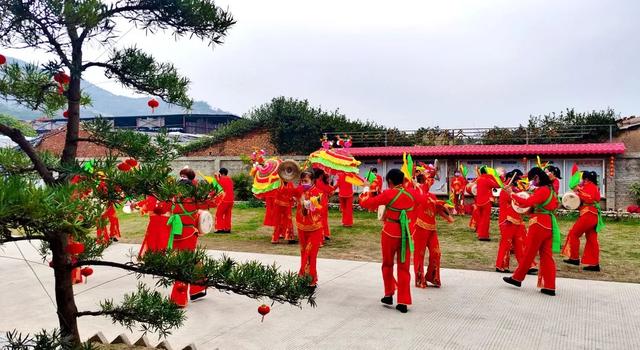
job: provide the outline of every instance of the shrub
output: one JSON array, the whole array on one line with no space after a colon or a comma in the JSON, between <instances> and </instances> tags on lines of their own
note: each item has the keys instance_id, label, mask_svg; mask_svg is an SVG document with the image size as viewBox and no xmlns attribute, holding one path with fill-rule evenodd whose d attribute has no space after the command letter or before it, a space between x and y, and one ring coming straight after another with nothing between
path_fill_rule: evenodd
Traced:
<instances>
[{"instance_id":1,"label":"shrub","mask_svg":"<svg viewBox=\"0 0 640 350\"><path fill-rule=\"evenodd\" d=\"M252 191L252 187L253 179L252 177L245 173L239 173L231 177L234 184L234 190L235 200L242 201L246 201L250 200L254 198Z\"/></svg>"},{"instance_id":2,"label":"shrub","mask_svg":"<svg viewBox=\"0 0 640 350\"><path fill-rule=\"evenodd\" d=\"M634 183L630 186L629 191L632 195L636 203L636 204L640 205L640 181Z\"/></svg>"}]
</instances>

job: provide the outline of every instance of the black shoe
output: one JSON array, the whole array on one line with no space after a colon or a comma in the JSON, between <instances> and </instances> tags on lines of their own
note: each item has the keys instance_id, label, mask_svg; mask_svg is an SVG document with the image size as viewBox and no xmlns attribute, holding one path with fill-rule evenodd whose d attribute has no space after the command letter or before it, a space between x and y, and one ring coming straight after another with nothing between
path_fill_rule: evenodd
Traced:
<instances>
[{"instance_id":1,"label":"black shoe","mask_svg":"<svg viewBox=\"0 0 640 350\"><path fill-rule=\"evenodd\" d=\"M590 271L599 272L600 270L600 266L598 265L594 265L592 266L584 266L583 269L585 271Z\"/></svg>"},{"instance_id":2,"label":"black shoe","mask_svg":"<svg viewBox=\"0 0 640 350\"><path fill-rule=\"evenodd\" d=\"M490 241L490 238L478 238L479 241L488 242Z\"/></svg>"},{"instance_id":3,"label":"black shoe","mask_svg":"<svg viewBox=\"0 0 640 350\"><path fill-rule=\"evenodd\" d=\"M206 289L205 291L195 294L190 296L190 300L193 301L203 297L207 295Z\"/></svg>"},{"instance_id":4,"label":"black shoe","mask_svg":"<svg viewBox=\"0 0 640 350\"><path fill-rule=\"evenodd\" d=\"M288 240L288 244L295 244L299 242L296 240Z\"/></svg>"},{"instance_id":5,"label":"black shoe","mask_svg":"<svg viewBox=\"0 0 640 350\"><path fill-rule=\"evenodd\" d=\"M537 275L539 270L536 268L530 268L527 273L527 275Z\"/></svg>"},{"instance_id":6,"label":"black shoe","mask_svg":"<svg viewBox=\"0 0 640 350\"><path fill-rule=\"evenodd\" d=\"M403 304L397 304L395 308L402 313L407 313L408 310L407 305Z\"/></svg>"},{"instance_id":7,"label":"black shoe","mask_svg":"<svg viewBox=\"0 0 640 350\"><path fill-rule=\"evenodd\" d=\"M556 294L555 295L555 290L547 289L542 289L539 291L543 294L551 296L555 296Z\"/></svg>"},{"instance_id":8,"label":"black shoe","mask_svg":"<svg viewBox=\"0 0 640 350\"><path fill-rule=\"evenodd\" d=\"M224 230L217 230L215 231L213 232L215 233L224 233Z\"/></svg>"},{"instance_id":9,"label":"black shoe","mask_svg":"<svg viewBox=\"0 0 640 350\"><path fill-rule=\"evenodd\" d=\"M496 268L495 271L501 273L511 273L511 271L507 269L503 270L502 270L498 268Z\"/></svg>"},{"instance_id":10,"label":"black shoe","mask_svg":"<svg viewBox=\"0 0 640 350\"><path fill-rule=\"evenodd\" d=\"M116 237L112 237L111 240L113 242L117 242L120 240Z\"/></svg>"},{"instance_id":11,"label":"black shoe","mask_svg":"<svg viewBox=\"0 0 640 350\"><path fill-rule=\"evenodd\" d=\"M521 282L513 279L512 277L503 277L503 280L507 283L513 285L517 287L521 287Z\"/></svg>"},{"instance_id":12,"label":"black shoe","mask_svg":"<svg viewBox=\"0 0 640 350\"><path fill-rule=\"evenodd\" d=\"M329 236L324 236L324 240L328 240L327 241L331 240L331 237Z\"/></svg>"},{"instance_id":13,"label":"black shoe","mask_svg":"<svg viewBox=\"0 0 640 350\"><path fill-rule=\"evenodd\" d=\"M391 296L386 296L382 298L381 301L383 304L392 305L393 303L393 297Z\"/></svg>"},{"instance_id":14,"label":"black shoe","mask_svg":"<svg viewBox=\"0 0 640 350\"><path fill-rule=\"evenodd\" d=\"M569 264L578 266L579 264L580 266L580 260L578 259L564 259L563 262Z\"/></svg>"}]
</instances>

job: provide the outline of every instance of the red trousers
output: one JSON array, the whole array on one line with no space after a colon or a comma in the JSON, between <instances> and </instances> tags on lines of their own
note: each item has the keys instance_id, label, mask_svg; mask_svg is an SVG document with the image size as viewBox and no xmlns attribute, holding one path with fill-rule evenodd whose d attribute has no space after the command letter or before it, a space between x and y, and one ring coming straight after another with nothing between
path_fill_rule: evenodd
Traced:
<instances>
[{"instance_id":1,"label":"red trousers","mask_svg":"<svg viewBox=\"0 0 640 350\"><path fill-rule=\"evenodd\" d=\"M476 230L477 226L478 218L478 210L476 205L474 203L472 206L471 216L469 224L469 227L475 230Z\"/></svg>"},{"instance_id":2,"label":"red trousers","mask_svg":"<svg viewBox=\"0 0 640 350\"><path fill-rule=\"evenodd\" d=\"M275 224L274 229L272 236L272 243L278 242L280 238L284 238L286 240L295 240L295 236L293 228L292 216L291 212L292 208L287 206L273 205L271 213Z\"/></svg>"},{"instance_id":3,"label":"red trousers","mask_svg":"<svg viewBox=\"0 0 640 350\"><path fill-rule=\"evenodd\" d=\"M414 246L414 260L413 260L415 276L415 283L417 287L426 288L428 282L439 287L441 285L440 274L440 267L441 253L437 232L433 230L429 230L416 226L413 234ZM426 274L424 272L424 264L426 249L429 248L429 261Z\"/></svg>"},{"instance_id":4,"label":"red trousers","mask_svg":"<svg viewBox=\"0 0 640 350\"><path fill-rule=\"evenodd\" d=\"M318 280L317 270L316 266L317 262L317 257L321 243L322 243L323 235L322 229L311 231L307 231L299 230L298 233L301 252L301 264L299 272L300 276L310 275L312 279L310 285L316 285Z\"/></svg>"},{"instance_id":5,"label":"red trousers","mask_svg":"<svg viewBox=\"0 0 640 350\"><path fill-rule=\"evenodd\" d=\"M488 238L490 237L489 233L491 217L491 203L486 204L477 206L477 215L476 219L477 221L477 225L476 230L478 238Z\"/></svg>"},{"instance_id":6,"label":"red trousers","mask_svg":"<svg viewBox=\"0 0 640 350\"><path fill-rule=\"evenodd\" d=\"M342 225L345 226L349 226L349 227L353 225L353 198L352 196L350 197L339 197L340 205L340 209L342 213Z\"/></svg>"},{"instance_id":7,"label":"red trousers","mask_svg":"<svg viewBox=\"0 0 640 350\"><path fill-rule=\"evenodd\" d=\"M180 307L185 307L187 306L190 295L195 295L206 291L206 286L195 285L186 283L184 282L176 281L173 286L170 298L174 303ZM183 234L174 238L173 249L176 250L195 250L197 245L198 236L194 233L192 228L185 228ZM182 238L185 234L186 238Z\"/></svg>"},{"instance_id":8,"label":"red trousers","mask_svg":"<svg viewBox=\"0 0 640 350\"><path fill-rule=\"evenodd\" d=\"M580 255L580 238L584 233L586 236L586 241L581 262L585 265L599 265L599 248L598 235L595 230L598 222L598 218L596 214L588 213L580 216L568 233L565 244L561 254L575 260L579 259Z\"/></svg>"},{"instance_id":9,"label":"red trousers","mask_svg":"<svg viewBox=\"0 0 640 350\"><path fill-rule=\"evenodd\" d=\"M408 244L405 249L405 262L401 263L401 238L389 237L384 231L381 236L382 264L382 273L384 285L384 296L393 296L397 288L398 294L397 303L400 304L410 305L412 303L410 289L410 267L411 255ZM397 259L397 274L398 278L396 282L393 272L395 259Z\"/></svg>"},{"instance_id":10,"label":"red trousers","mask_svg":"<svg viewBox=\"0 0 640 350\"><path fill-rule=\"evenodd\" d=\"M526 241L524 257L519 264L512 277L518 281L523 281L537 254L539 253L540 259L538 277L538 287L546 289L555 290L556 268L551 247L552 245L552 228L544 228L538 224L530 225Z\"/></svg>"},{"instance_id":11,"label":"red trousers","mask_svg":"<svg viewBox=\"0 0 640 350\"><path fill-rule=\"evenodd\" d=\"M516 224L505 221L506 222L499 224L501 236L495 265L497 269L504 270L509 269L511 251L514 251L516 259L520 265L524 256L525 247L526 231L524 224Z\"/></svg>"},{"instance_id":12,"label":"red trousers","mask_svg":"<svg viewBox=\"0 0 640 350\"><path fill-rule=\"evenodd\" d=\"M215 230L231 230L231 222L232 214L233 202L221 202L216 211Z\"/></svg>"}]
</instances>

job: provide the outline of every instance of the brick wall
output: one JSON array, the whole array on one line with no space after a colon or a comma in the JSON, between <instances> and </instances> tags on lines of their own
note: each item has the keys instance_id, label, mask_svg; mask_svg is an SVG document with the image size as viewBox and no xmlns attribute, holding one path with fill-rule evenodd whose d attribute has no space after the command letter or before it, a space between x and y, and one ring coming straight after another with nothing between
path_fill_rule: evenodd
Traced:
<instances>
[{"instance_id":1,"label":"brick wall","mask_svg":"<svg viewBox=\"0 0 640 350\"><path fill-rule=\"evenodd\" d=\"M61 155L64 148L66 133L66 128L63 129L55 130L43 136L43 138L36 148L39 151L48 151L61 157ZM105 156L109 153L107 148L90 142L82 141L78 143L77 156L80 157L88 157L92 158ZM89 138L89 133L83 130L80 130L79 135L80 138Z\"/></svg>"},{"instance_id":2,"label":"brick wall","mask_svg":"<svg viewBox=\"0 0 640 350\"><path fill-rule=\"evenodd\" d=\"M616 201L615 209L620 210L625 210L628 205L635 204L635 200L628 189L635 182L640 181L640 152L627 152L616 159L615 170L615 203Z\"/></svg>"},{"instance_id":3,"label":"brick wall","mask_svg":"<svg viewBox=\"0 0 640 350\"><path fill-rule=\"evenodd\" d=\"M269 156L276 153L276 148L272 143L268 130L258 130L249 133L241 137L232 138L211 146L207 148L192 152L187 155L189 157L216 156L230 156L249 155L253 152L254 148L260 148L265 150Z\"/></svg>"},{"instance_id":4,"label":"brick wall","mask_svg":"<svg viewBox=\"0 0 640 350\"><path fill-rule=\"evenodd\" d=\"M619 135L614 138L612 142L622 142L625 144L625 148L627 153L631 152L632 153L640 153L640 127L635 129L627 130L622 130Z\"/></svg>"}]
</instances>

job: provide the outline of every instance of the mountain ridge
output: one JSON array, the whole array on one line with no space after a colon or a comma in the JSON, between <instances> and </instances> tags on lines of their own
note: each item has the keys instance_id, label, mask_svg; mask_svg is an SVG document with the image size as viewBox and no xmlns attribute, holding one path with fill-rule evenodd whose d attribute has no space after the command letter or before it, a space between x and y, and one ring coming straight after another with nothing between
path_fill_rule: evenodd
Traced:
<instances>
[{"instance_id":1,"label":"mountain ridge","mask_svg":"<svg viewBox=\"0 0 640 350\"><path fill-rule=\"evenodd\" d=\"M92 105L81 108L81 117L93 117L101 115L106 117L121 116L135 116L173 114L184 113L185 109L181 107L160 101L160 106L153 111L147 106L148 98L142 97L129 97L115 94L105 89L99 87L83 79L81 84L83 91L91 97ZM42 117L43 113L29 109L14 102L5 100L0 100L0 114L7 114L23 120L31 120ZM189 112L196 113L208 114L229 113L221 109L212 107L205 101L194 101L192 108ZM7 57L8 63L14 63L25 64L26 62L15 58ZM53 118L62 118L62 110L59 116L54 114Z\"/></svg>"}]
</instances>

